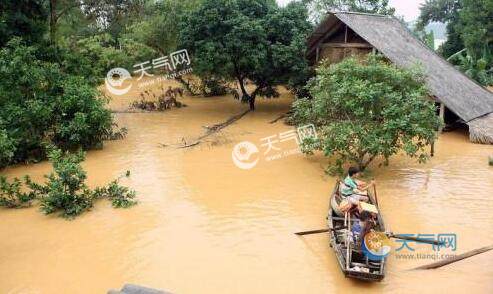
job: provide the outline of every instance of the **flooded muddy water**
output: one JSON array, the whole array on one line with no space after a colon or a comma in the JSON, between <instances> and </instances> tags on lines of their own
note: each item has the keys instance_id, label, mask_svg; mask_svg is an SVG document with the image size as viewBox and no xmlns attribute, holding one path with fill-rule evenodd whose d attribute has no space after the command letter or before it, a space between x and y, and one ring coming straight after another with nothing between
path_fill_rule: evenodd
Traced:
<instances>
[{"instance_id":1,"label":"flooded muddy water","mask_svg":"<svg viewBox=\"0 0 493 294\"><path fill-rule=\"evenodd\" d=\"M126 170L131 170L131 177L121 182L137 191L140 204L128 209L113 209L108 202L100 202L89 212L71 221L41 214L36 207L16 210L0 209L0 293L104 293L111 288L119 288L125 283L134 283L179 293L461 293L470 290L479 293L493 293L493 251L436 270L410 271L413 267L435 261L431 259L402 260L393 252L388 259L387 275L383 282L370 284L345 279L339 269L325 234L301 238L294 235L296 231L324 228L330 194L336 179L324 174L324 158L319 155L309 157L289 151L276 159L268 160L260 140L294 129L280 122L268 123L288 110L292 97L285 92L280 99L258 101L258 109L193 148L177 149L173 144L191 140L205 132L204 126L224 121L233 114L240 113L248 107L229 97L186 97L181 100L189 106L160 113L115 113L118 124L129 129L128 135L124 140L107 142L102 150L90 151L84 164L90 186L106 184ZM488 156L493 154L493 147L468 143L466 133L443 133L437 142L435 157L423 166L403 157L393 158L387 167L371 167L377 181L378 199L388 227L395 233L422 234L454 233L457 237L457 253L493 244L493 168L488 166ZM240 169L232 162L232 148L241 141L250 141L260 148L258 165L249 170ZM11 177L28 174L38 181L51 170L48 162L33 165L11 167L0 172ZM113 97L112 108L123 110L136 92L131 92L125 97ZM278 143L277 153L296 149L296 142L290 140ZM417 252L434 253L430 246L414 244Z\"/></svg>"}]
</instances>

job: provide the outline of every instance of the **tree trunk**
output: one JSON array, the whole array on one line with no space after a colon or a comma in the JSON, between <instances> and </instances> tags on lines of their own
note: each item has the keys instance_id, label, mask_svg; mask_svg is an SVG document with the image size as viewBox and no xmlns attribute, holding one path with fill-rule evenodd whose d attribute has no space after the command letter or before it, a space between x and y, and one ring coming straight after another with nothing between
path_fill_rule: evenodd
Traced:
<instances>
[{"instance_id":1,"label":"tree trunk","mask_svg":"<svg viewBox=\"0 0 493 294\"><path fill-rule=\"evenodd\" d=\"M373 160L375 159L376 155L372 155L366 160L365 161L366 154L359 160L358 161L358 167L360 171L364 171Z\"/></svg>"},{"instance_id":2,"label":"tree trunk","mask_svg":"<svg viewBox=\"0 0 493 294\"><path fill-rule=\"evenodd\" d=\"M57 43L56 42L56 29L57 17L56 12L57 0L50 0L50 5L49 3L50 11L50 42L53 44Z\"/></svg>"},{"instance_id":3,"label":"tree trunk","mask_svg":"<svg viewBox=\"0 0 493 294\"><path fill-rule=\"evenodd\" d=\"M238 78L238 80L242 94L241 100L243 101L248 100L248 101L250 100L250 96L246 90L244 86L243 80L242 78Z\"/></svg>"},{"instance_id":4,"label":"tree trunk","mask_svg":"<svg viewBox=\"0 0 493 294\"><path fill-rule=\"evenodd\" d=\"M249 106L251 111L254 111L255 109L255 97L253 94L249 99Z\"/></svg>"}]
</instances>

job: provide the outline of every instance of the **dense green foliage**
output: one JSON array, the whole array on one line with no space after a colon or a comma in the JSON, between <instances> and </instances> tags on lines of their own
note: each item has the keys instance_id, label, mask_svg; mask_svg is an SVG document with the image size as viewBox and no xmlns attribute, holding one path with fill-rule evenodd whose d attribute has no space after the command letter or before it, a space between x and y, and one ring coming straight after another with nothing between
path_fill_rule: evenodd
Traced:
<instances>
[{"instance_id":1,"label":"dense green foliage","mask_svg":"<svg viewBox=\"0 0 493 294\"><path fill-rule=\"evenodd\" d=\"M114 180L107 185L103 187L99 187L94 190L94 197L99 198L106 198L112 202L112 206L116 208L126 208L134 205L137 203L134 199L136 195L135 191L131 190L127 187L118 185L118 180Z\"/></svg>"},{"instance_id":2,"label":"dense green foliage","mask_svg":"<svg viewBox=\"0 0 493 294\"><path fill-rule=\"evenodd\" d=\"M141 20L132 24L128 29L124 36L125 39L130 39L145 45L153 49L161 55L165 55L178 49L179 44L180 24L185 20L188 13L196 8L203 0L189 0L185 1L167 0L150 3L144 7Z\"/></svg>"},{"instance_id":3,"label":"dense green foliage","mask_svg":"<svg viewBox=\"0 0 493 294\"><path fill-rule=\"evenodd\" d=\"M65 152L59 149L51 149L48 156L53 166L53 172L45 176L46 180L44 184L35 183L30 178L26 176L23 183L15 177L10 184L5 177L0 177L0 206L11 208L29 207L34 199L39 200L41 211L46 214L58 213L62 216L68 218L72 218L90 209L96 199L106 198L112 202L113 207L118 208L129 207L136 204L135 196L136 192L118 184L118 179L113 181L106 186L97 188L93 190L89 189L85 183L86 177L86 172L82 169L81 164L85 157L85 153L81 151L74 153ZM126 176L130 175L128 170Z\"/></svg>"},{"instance_id":4,"label":"dense green foliage","mask_svg":"<svg viewBox=\"0 0 493 294\"><path fill-rule=\"evenodd\" d=\"M116 2L111 0L78 2L60 0L40 1L34 0L12 1L8 0L0 2L0 85L0 168L12 163L37 161L46 157L43 145L49 143L66 150L72 149L101 147L103 140L114 136L112 119L109 110L105 109L106 101L96 89L106 75L108 70L117 66L131 68L133 64L147 60L155 55L155 51L144 44L128 39L122 38L124 29L139 15L139 5L144 3L129 0Z\"/></svg>"},{"instance_id":5,"label":"dense green foliage","mask_svg":"<svg viewBox=\"0 0 493 294\"><path fill-rule=\"evenodd\" d=\"M86 172L81 168L80 164L84 159L84 153L81 151L73 154L65 153L60 150L54 150L49 153L49 158L53 165L53 172L46 177L47 181L45 185L40 185L31 183L30 186L39 197L41 203L40 206L42 213L49 214L59 212L65 217L73 217L78 215L92 207L92 197L91 192L84 183L86 179Z\"/></svg>"},{"instance_id":6,"label":"dense green foliage","mask_svg":"<svg viewBox=\"0 0 493 294\"><path fill-rule=\"evenodd\" d=\"M0 48L4 46L12 37L21 37L30 44L40 42L47 27L47 11L45 8L45 1L41 0L2 0L0 3Z\"/></svg>"},{"instance_id":7,"label":"dense green foliage","mask_svg":"<svg viewBox=\"0 0 493 294\"><path fill-rule=\"evenodd\" d=\"M450 61L456 65L469 76L484 85L493 84L493 1L489 0L427 0L425 4L421 7L421 14L419 19L418 26L423 27L430 22L435 21L447 23L447 40L440 49L440 53Z\"/></svg>"},{"instance_id":8,"label":"dense green foliage","mask_svg":"<svg viewBox=\"0 0 493 294\"><path fill-rule=\"evenodd\" d=\"M12 39L5 48L0 49L0 106L0 162L1 166L11 163L33 160L37 160L44 157L43 143L52 143L65 149L71 149L80 147L89 148L100 145L105 135L111 130L112 124L111 116L108 110L104 108L105 101L94 87L86 82L82 77L66 74L58 64L44 61L37 56L39 52L36 47L23 45L20 39Z\"/></svg>"},{"instance_id":9,"label":"dense green foliage","mask_svg":"<svg viewBox=\"0 0 493 294\"><path fill-rule=\"evenodd\" d=\"M401 69L384 61L380 56L370 55L363 63L351 57L336 65L324 64L317 69L317 76L310 81L309 88L312 99L300 99L295 103L294 121L300 125L313 124L317 127L318 139L311 139L303 142L303 151L309 153L318 150L323 151L325 155L335 159L335 164L331 167L331 171L340 171L343 164L351 162L364 169L377 157L383 158L386 164L390 157L402 151L408 156L417 158L419 162L424 162L427 158L425 147L434 141L440 123L435 111L434 103L428 99L428 92L425 86L424 77L419 69L408 70Z\"/></svg>"},{"instance_id":10,"label":"dense green foliage","mask_svg":"<svg viewBox=\"0 0 493 294\"><path fill-rule=\"evenodd\" d=\"M14 178L12 182L8 182L6 178L2 176L0 179L0 207L15 208L29 207L31 203L35 196L35 194L22 191L22 182L18 178ZM30 181L28 177L26 177L26 181Z\"/></svg>"},{"instance_id":11,"label":"dense green foliage","mask_svg":"<svg viewBox=\"0 0 493 294\"><path fill-rule=\"evenodd\" d=\"M242 100L250 102L250 108L254 109L256 96L274 97L278 95L274 86L281 84L299 85L301 80L308 75L308 68L304 55L306 47L305 41L311 27L307 20L307 9L299 3L292 3L283 8L278 7L274 0L205 0L199 8L191 13L183 24L181 35L181 47L188 49L193 58L194 72L203 78L209 78L229 80L235 80L239 83L242 93ZM247 80L252 81L256 87L250 94L244 85Z\"/></svg>"}]
</instances>

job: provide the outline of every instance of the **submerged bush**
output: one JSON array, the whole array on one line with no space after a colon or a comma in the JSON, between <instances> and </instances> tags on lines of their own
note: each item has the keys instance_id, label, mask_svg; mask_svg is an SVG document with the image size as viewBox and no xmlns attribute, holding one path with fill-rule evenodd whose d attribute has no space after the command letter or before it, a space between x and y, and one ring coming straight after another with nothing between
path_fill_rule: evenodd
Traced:
<instances>
[{"instance_id":1,"label":"submerged bush","mask_svg":"<svg viewBox=\"0 0 493 294\"><path fill-rule=\"evenodd\" d=\"M136 195L135 191L131 190L127 187L121 186L118 184L118 180L114 180L105 187L99 187L94 190L95 197L100 198L106 198L112 202L112 206L116 208L126 208L134 205L138 202L135 199Z\"/></svg>"},{"instance_id":2,"label":"submerged bush","mask_svg":"<svg viewBox=\"0 0 493 294\"><path fill-rule=\"evenodd\" d=\"M0 206L11 208L28 207L34 198L40 201L40 210L46 214L58 213L65 218L72 218L77 216L88 210L92 207L95 200L105 198L111 201L113 207L118 208L130 207L138 202L135 200L136 192L126 187L120 186L117 179L105 186L91 190L85 183L87 176L81 165L85 158L85 152L81 151L74 153L52 148L48 153L48 157L53 166L53 172L45 176L46 180L44 184L33 182L30 178L26 176L24 182L25 188L19 179L15 178L12 183L8 182L5 177L0 177ZM127 172L125 176L129 176L131 172ZM23 188L28 192L23 192Z\"/></svg>"},{"instance_id":3,"label":"submerged bush","mask_svg":"<svg viewBox=\"0 0 493 294\"><path fill-rule=\"evenodd\" d=\"M31 185L30 187L39 196L41 211L46 214L60 212L63 217L74 217L91 208L93 204L93 199L92 194L85 184L86 173L79 164L84 160L84 153L81 151L72 154L67 152L63 152L58 149L51 150L48 156L53 166L54 172L47 176L47 181L44 186L40 185Z\"/></svg>"},{"instance_id":4,"label":"submerged bush","mask_svg":"<svg viewBox=\"0 0 493 294\"><path fill-rule=\"evenodd\" d=\"M32 201L34 198L34 193L28 193L21 191L22 187L22 182L18 178L14 178L10 184L4 176L0 176L0 206L10 208L19 208L26 207L30 206ZM26 176L26 180L28 179Z\"/></svg>"}]
</instances>

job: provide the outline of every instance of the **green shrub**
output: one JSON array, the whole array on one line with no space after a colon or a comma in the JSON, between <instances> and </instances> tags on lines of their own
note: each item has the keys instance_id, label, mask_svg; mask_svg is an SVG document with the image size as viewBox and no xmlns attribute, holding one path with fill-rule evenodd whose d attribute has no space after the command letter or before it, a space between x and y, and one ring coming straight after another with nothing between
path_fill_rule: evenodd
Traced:
<instances>
[{"instance_id":1,"label":"green shrub","mask_svg":"<svg viewBox=\"0 0 493 294\"><path fill-rule=\"evenodd\" d=\"M52 164L53 168L53 172L45 176L46 182L42 184L33 182L27 175L24 180L24 188L22 182L16 177L10 184L5 177L0 177L0 206L11 208L29 207L34 199L38 199L40 203L40 208L43 213L48 214L57 213L66 218L73 218L88 210L92 207L95 200L105 198L111 201L114 208L124 208L132 206L138 202L135 199L136 195L135 191L118 184L119 178L102 187L92 190L88 188L85 182L87 176L81 165L85 157L85 152L81 151L72 153L51 147L49 147L48 157ZM125 175L127 177L131 175L128 170Z\"/></svg>"},{"instance_id":2,"label":"green shrub","mask_svg":"<svg viewBox=\"0 0 493 294\"><path fill-rule=\"evenodd\" d=\"M64 149L91 148L95 146L101 146L106 133L110 132L112 125L112 119L110 111L104 108L106 101L96 89L82 77L67 74L57 63L49 62L39 58L40 50L35 47L24 45L20 39L12 39L5 48L0 49L0 116L0 167L19 162L36 161L46 158L46 154L43 145L48 142Z\"/></svg>"},{"instance_id":3,"label":"green shrub","mask_svg":"<svg viewBox=\"0 0 493 294\"><path fill-rule=\"evenodd\" d=\"M8 137L7 131L2 129L1 131L0 129L0 167L3 166L7 165L12 159L14 155L15 149L16 151L15 144L15 143L13 139Z\"/></svg>"},{"instance_id":4,"label":"green shrub","mask_svg":"<svg viewBox=\"0 0 493 294\"><path fill-rule=\"evenodd\" d=\"M54 149L49 152L48 156L53 166L54 172L47 176L47 181L44 186L31 186L30 188L34 190L36 194L40 196L41 210L43 213L48 214L59 212L65 217L74 217L91 208L93 204L93 197L91 192L85 184L86 173L82 168L80 164L84 159L84 152L80 151L76 153L72 153L64 152L58 149Z\"/></svg>"},{"instance_id":5,"label":"green shrub","mask_svg":"<svg viewBox=\"0 0 493 294\"><path fill-rule=\"evenodd\" d=\"M30 206L32 201L34 198L34 194L21 191L22 187L22 182L18 178L14 178L10 184L4 176L0 176L0 206L10 208L19 208L26 207Z\"/></svg>"},{"instance_id":6,"label":"green shrub","mask_svg":"<svg viewBox=\"0 0 493 294\"><path fill-rule=\"evenodd\" d=\"M95 197L100 198L106 198L112 202L112 206L116 208L126 208L134 205L138 202L135 199L136 195L135 191L131 190L127 187L121 186L118 184L118 180L114 180L105 187L95 188L94 193Z\"/></svg>"}]
</instances>

